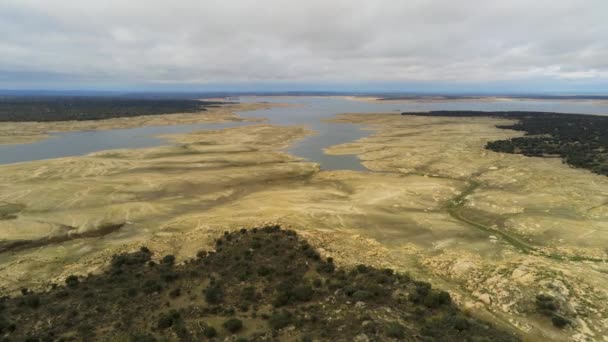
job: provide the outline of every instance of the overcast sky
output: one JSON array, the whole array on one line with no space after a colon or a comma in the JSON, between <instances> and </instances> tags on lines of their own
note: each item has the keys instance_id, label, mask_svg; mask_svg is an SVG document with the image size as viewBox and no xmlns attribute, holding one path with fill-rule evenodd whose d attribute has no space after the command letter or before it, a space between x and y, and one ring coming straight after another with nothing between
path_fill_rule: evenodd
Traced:
<instances>
[{"instance_id":1,"label":"overcast sky","mask_svg":"<svg viewBox=\"0 0 608 342\"><path fill-rule=\"evenodd\" d=\"M608 0L602 0L313 0L121 0L0 0L0 89L199 89L212 90L267 89L426 90L490 90L587 91L608 92Z\"/></svg>"}]
</instances>

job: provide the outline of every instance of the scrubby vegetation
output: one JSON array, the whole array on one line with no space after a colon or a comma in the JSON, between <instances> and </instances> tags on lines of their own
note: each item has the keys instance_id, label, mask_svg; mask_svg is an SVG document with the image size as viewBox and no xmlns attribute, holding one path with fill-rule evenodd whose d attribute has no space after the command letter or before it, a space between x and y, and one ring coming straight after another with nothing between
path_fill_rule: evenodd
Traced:
<instances>
[{"instance_id":1,"label":"scrubby vegetation","mask_svg":"<svg viewBox=\"0 0 608 342\"><path fill-rule=\"evenodd\" d=\"M536 296L536 307L538 312L547 317L550 318L552 323L555 327L562 328L571 323L560 310L560 306L556 298L549 295L544 294L540 294Z\"/></svg>"},{"instance_id":2,"label":"scrubby vegetation","mask_svg":"<svg viewBox=\"0 0 608 342\"><path fill-rule=\"evenodd\" d=\"M146 115L156 115L172 113L193 113L205 111L205 106L216 106L222 102L190 100L184 99L144 99L101 97L9 97L0 99L0 122L18 122L37 121L42 122L76 120L97 120L121 117L128 117Z\"/></svg>"},{"instance_id":3,"label":"scrubby vegetation","mask_svg":"<svg viewBox=\"0 0 608 342\"><path fill-rule=\"evenodd\" d=\"M114 256L106 272L100 275L70 276L62 283L37 294L24 288L20 295L3 298L0 307L0 334L8 340L48 341L59 340L110 340L135 341L178 340L182 341L221 340L231 335L238 341L292 340L297 341L351 341L357 336L357 340L484 341L514 341L518 338L464 314L454 305L448 293L434 288L429 283L413 280L408 275L362 265L349 269L336 267L331 258L325 260L307 243L298 238L295 232L274 226L227 233L216 241L215 251L200 251L195 258L177 265L173 256L158 257L145 247L136 252Z\"/></svg>"},{"instance_id":4,"label":"scrubby vegetation","mask_svg":"<svg viewBox=\"0 0 608 342\"><path fill-rule=\"evenodd\" d=\"M491 112L469 111L432 111L423 113L401 113L405 115L440 116L459 117L495 117L519 120L516 124L497 126L501 128L527 132L526 136L505 140L494 141L487 144L486 148L498 152L523 154L527 156L546 157L561 157L564 162L575 167L587 169L599 174L608 175L608 116L552 113L546 112Z\"/></svg>"}]
</instances>

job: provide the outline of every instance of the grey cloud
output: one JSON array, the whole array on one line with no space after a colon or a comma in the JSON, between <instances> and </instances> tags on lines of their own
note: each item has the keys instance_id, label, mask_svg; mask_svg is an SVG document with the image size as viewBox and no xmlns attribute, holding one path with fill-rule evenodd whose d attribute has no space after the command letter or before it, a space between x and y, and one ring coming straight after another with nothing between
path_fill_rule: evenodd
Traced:
<instances>
[{"instance_id":1,"label":"grey cloud","mask_svg":"<svg viewBox=\"0 0 608 342\"><path fill-rule=\"evenodd\" d=\"M179 1L139 0L74 1L68 0L4 0L0 5L0 70L4 70L3 85L10 85L11 75L69 75L70 81L151 84L175 83L194 84L261 81L346 82L476 81L483 82L532 78L565 79L606 79L608 72L608 25L605 20L608 4L605 0L472 1L430 0L323 1L249 0L185 0ZM27 81L13 77L15 83ZM27 82L36 82L28 76Z\"/></svg>"}]
</instances>

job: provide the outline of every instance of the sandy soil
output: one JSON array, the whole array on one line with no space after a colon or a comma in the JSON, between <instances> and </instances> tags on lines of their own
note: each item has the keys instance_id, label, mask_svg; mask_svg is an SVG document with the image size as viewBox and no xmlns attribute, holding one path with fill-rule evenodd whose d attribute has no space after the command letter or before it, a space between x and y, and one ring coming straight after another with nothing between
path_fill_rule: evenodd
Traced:
<instances>
[{"instance_id":1,"label":"sandy soil","mask_svg":"<svg viewBox=\"0 0 608 342\"><path fill-rule=\"evenodd\" d=\"M178 145L136 150L113 150L85 156L0 166L0 228L4 252L0 254L0 284L7 293L23 286L39 288L70 275L99 271L115 252L134 250L145 244L162 255L172 253L180 260L191 257L197 250L208 248L221 231L276 222L299 231L324 253L344 265L367 263L407 271L447 289L474 314L506 324L526 334L528 340L607 340L608 266L597 259L606 258L606 225L608 213L608 179L583 170L573 169L556 160L495 153L482 148L487 141L513 136L517 133L493 127L505 120L414 117L391 114L340 115L335 121L361 124L375 132L359 141L332 147L327 152L333 154L357 154L368 168L378 172L320 171L316 164L303 161L278 150L311 133L306 127L278 127L264 124L170 136ZM554 329L549 320L535 313L534 302L537 293L550 293L561 300L576 323L565 331Z\"/></svg>"}]
</instances>

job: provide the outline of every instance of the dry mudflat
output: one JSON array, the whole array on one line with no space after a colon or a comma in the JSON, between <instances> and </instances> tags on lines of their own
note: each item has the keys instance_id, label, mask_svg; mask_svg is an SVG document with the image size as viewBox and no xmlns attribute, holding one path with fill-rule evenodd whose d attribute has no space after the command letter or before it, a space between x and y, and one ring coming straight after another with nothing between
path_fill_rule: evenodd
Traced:
<instances>
[{"instance_id":1,"label":"dry mudflat","mask_svg":"<svg viewBox=\"0 0 608 342\"><path fill-rule=\"evenodd\" d=\"M71 275L100 271L114 253L134 250L143 244L162 255L173 253L179 261L192 256L199 249L213 246L213 240L223 231L273 222L294 229L342 266L364 263L407 271L449 290L460 304L472 313L520 331L529 340L608 340L608 273L606 243L608 239L608 178L568 167L557 160L494 153L483 148L486 142L519 134L494 127L505 120L416 117L387 114L347 114L336 117L335 122L358 123L374 131L366 138L326 150L330 154L357 154L367 168L376 172L321 171L317 165L290 155L280 150L312 132L305 127L281 127L263 124L171 136L176 145L145 149L104 151L85 156L0 166L0 229L2 236L0 259L0 284L6 293L25 287L40 288ZM554 328L548 318L536 312L535 297L541 293L553 295L573 323L564 330ZM228 112L242 108L222 108Z\"/></svg>"}]
</instances>

